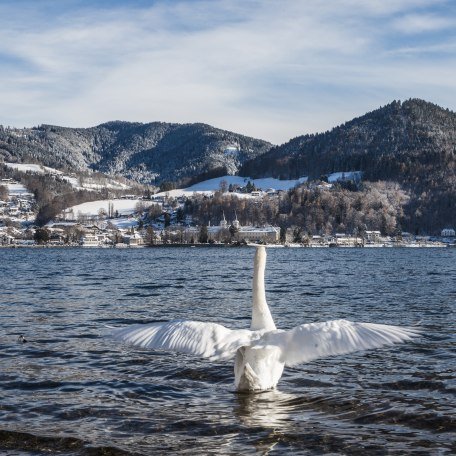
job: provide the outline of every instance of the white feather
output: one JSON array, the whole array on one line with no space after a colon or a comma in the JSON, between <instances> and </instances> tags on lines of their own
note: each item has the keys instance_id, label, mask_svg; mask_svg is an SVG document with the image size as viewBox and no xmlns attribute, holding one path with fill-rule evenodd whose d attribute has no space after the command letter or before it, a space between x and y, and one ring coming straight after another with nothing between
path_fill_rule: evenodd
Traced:
<instances>
[{"instance_id":1,"label":"white feather","mask_svg":"<svg viewBox=\"0 0 456 456\"><path fill-rule=\"evenodd\" d=\"M326 357L351 353L357 351L376 348L410 340L420 334L419 330L410 328L379 324L353 322L345 320L335 320L317 323L304 324L287 331L280 330L268 332L260 339L253 342L253 348L265 348L273 346L280 348L282 353L281 360L285 365L290 366Z\"/></svg>"},{"instance_id":2,"label":"white feather","mask_svg":"<svg viewBox=\"0 0 456 456\"><path fill-rule=\"evenodd\" d=\"M143 325L135 325L117 330L112 334L114 338L143 348L165 350L191 354L216 360L232 358L241 346L251 344L252 340L257 339L261 336L261 332L253 332L249 330L231 330L219 324L195 321L176 320L169 322L160 322Z\"/></svg>"}]
</instances>

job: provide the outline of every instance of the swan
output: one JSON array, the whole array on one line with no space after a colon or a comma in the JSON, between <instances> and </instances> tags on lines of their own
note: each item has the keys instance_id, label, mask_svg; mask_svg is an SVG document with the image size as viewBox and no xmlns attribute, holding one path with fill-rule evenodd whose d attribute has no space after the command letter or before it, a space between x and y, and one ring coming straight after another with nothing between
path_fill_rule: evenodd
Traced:
<instances>
[{"instance_id":1,"label":"swan","mask_svg":"<svg viewBox=\"0 0 456 456\"><path fill-rule=\"evenodd\" d=\"M264 274L266 263L266 251L264 246L257 246L254 261L252 315L250 329L229 329L217 323L185 320L134 325L114 330L112 336L117 340L145 348L173 351L205 357L213 361L235 359L234 368L235 386L238 391L260 391L274 389L282 375L285 366L292 366L325 357L345 354L361 350L376 348L409 340L419 335L421 331L412 328L370 323L352 322L344 319L303 324L288 330L277 329L268 306L265 293Z\"/></svg>"}]
</instances>

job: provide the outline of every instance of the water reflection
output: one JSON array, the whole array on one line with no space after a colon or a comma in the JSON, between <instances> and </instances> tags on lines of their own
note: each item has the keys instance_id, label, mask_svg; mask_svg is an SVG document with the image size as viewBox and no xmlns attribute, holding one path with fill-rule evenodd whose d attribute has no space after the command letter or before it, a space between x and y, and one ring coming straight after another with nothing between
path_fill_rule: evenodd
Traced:
<instances>
[{"instance_id":1,"label":"water reflection","mask_svg":"<svg viewBox=\"0 0 456 456\"><path fill-rule=\"evenodd\" d=\"M288 404L298 396L276 390L269 390L256 393L236 393L236 404L234 410L235 415L238 417L240 422L248 426L259 426L267 428L286 428L291 424L292 420Z\"/></svg>"}]
</instances>

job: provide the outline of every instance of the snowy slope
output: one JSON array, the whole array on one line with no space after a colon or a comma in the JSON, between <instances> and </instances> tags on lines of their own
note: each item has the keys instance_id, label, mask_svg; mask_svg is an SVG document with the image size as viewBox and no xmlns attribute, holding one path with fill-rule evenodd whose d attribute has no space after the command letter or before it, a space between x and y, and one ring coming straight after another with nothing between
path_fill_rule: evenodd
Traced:
<instances>
[{"instance_id":1,"label":"snowy slope","mask_svg":"<svg viewBox=\"0 0 456 456\"><path fill-rule=\"evenodd\" d=\"M134 218L121 218L117 219L111 219L109 220L110 224L114 225L117 229L124 230L134 227L136 228L139 224L137 220Z\"/></svg>"},{"instance_id":2,"label":"snowy slope","mask_svg":"<svg viewBox=\"0 0 456 456\"><path fill-rule=\"evenodd\" d=\"M177 189L159 193L155 196L182 197L190 197L196 194L207 195L211 195L216 191L220 190L220 182L225 181L227 185L238 185L243 188L249 181L258 188L264 191L269 189L280 190L288 190L299 184L307 181L307 177L302 177L296 180L280 180L273 178L254 179L237 176L226 175L221 177L216 178L200 182L184 189ZM251 194L234 192L228 194L241 198L251 198Z\"/></svg>"},{"instance_id":3,"label":"snowy slope","mask_svg":"<svg viewBox=\"0 0 456 456\"><path fill-rule=\"evenodd\" d=\"M173 198L186 197L190 197L196 194L205 195L209 196L213 195L214 191L193 191L185 189L175 189L173 190L157 193L153 196L164 196Z\"/></svg>"},{"instance_id":4,"label":"snowy slope","mask_svg":"<svg viewBox=\"0 0 456 456\"><path fill-rule=\"evenodd\" d=\"M307 177L302 177L296 180L280 180L273 178L252 179L247 177L233 176L224 176L212 179L201 182L185 189L187 191L215 191L220 189L220 184L223 180L228 184L238 185L242 187L246 185L249 181L257 187L264 191L271 188L277 190L288 190L299 184L303 183L307 181Z\"/></svg>"},{"instance_id":5,"label":"snowy slope","mask_svg":"<svg viewBox=\"0 0 456 456\"><path fill-rule=\"evenodd\" d=\"M328 176L328 181L329 183L333 183L338 181L349 180L359 181L361 179L362 173L361 171L350 171L348 172L339 172L333 173Z\"/></svg>"},{"instance_id":6,"label":"snowy slope","mask_svg":"<svg viewBox=\"0 0 456 456\"><path fill-rule=\"evenodd\" d=\"M114 199L110 200L101 200L79 204L65 210L66 216L67 219L71 219L70 212L76 219L79 213L86 215L97 215L102 208L107 214L109 210L109 204L112 203L114 213L118 210L119 215L126 216L134 213L137 205L140 201L145 206L149 206L156 203L151 201L147 201L136 199Z\"/></svg>"},{"instance_id":7,"label":"snowy slope","mask_svg":"<svg viewBox=\"0 0 456 456\"><path fill-rule=\"evenodd\" d=\"M56 169L36 164L14 163L4 163L8 167L24 173L28 172L40 174L46 174L57 175L68 182L77 190L83 189L88 190L98 190L104 188L108 188L120 190L129 189L130 187L113 179L106 178L101 183L89 177L83 178L82 186L78 177L69 176L62 172Z\"/></svg>"},{"instance_id":8,"label":"snowy slope","mask_svg":"<svg viewBox=\"0 0 456 456\"><path fill-rule=\"evenodd\" d=\"M28 192L27 188L23 185L18 183L7 183L6 186L8 188L8 192L10 197L14 196L18 197L25 196L33 196L33 194L29 192Z\"/></svg>"},{"instance_id":9,"label":"snowy slope","mask_svg":"<svg viewBox=\"0 0 456 456\"><path fill-rule=\"evenodd\" d=\"M43 174L47 173L52 174L63 174L62 172L55 169L36 164L10 163L5 163L6 166L10 168L15 169L21 172L30 172L39 174Z\"/></svg>"}]
</instances>

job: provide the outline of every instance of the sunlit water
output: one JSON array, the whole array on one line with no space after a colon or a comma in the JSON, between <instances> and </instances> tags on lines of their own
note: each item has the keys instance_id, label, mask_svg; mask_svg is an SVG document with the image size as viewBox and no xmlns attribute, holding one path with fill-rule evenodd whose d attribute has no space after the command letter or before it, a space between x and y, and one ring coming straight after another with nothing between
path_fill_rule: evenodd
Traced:
<instances>
[{"instance_id":1,"label":"sunlit water","mask_svg":"<svg viewBox=\"0 0 456 456\"><path fill-rule=\"evenodd\" d=\"M108 339L106 325L120 326L179 318L219 322L235 329L249 326L253 249L243 248L159 248L131 250L90 249L0 249L0 453L9 455L80 454L348 454L446 454L455 453L455 345L456 249L268 249L266 294L278 328L289 328L300 323L340 318L402 325L421 324L426 334L414 343L321 360L286 370L276 390L258 394L237 394L233 388L233 363L214 363L184 355L148 351L120 345ZM26 343L18 342L19 334L25 335Z\"/></svg>"}]
</instances>

